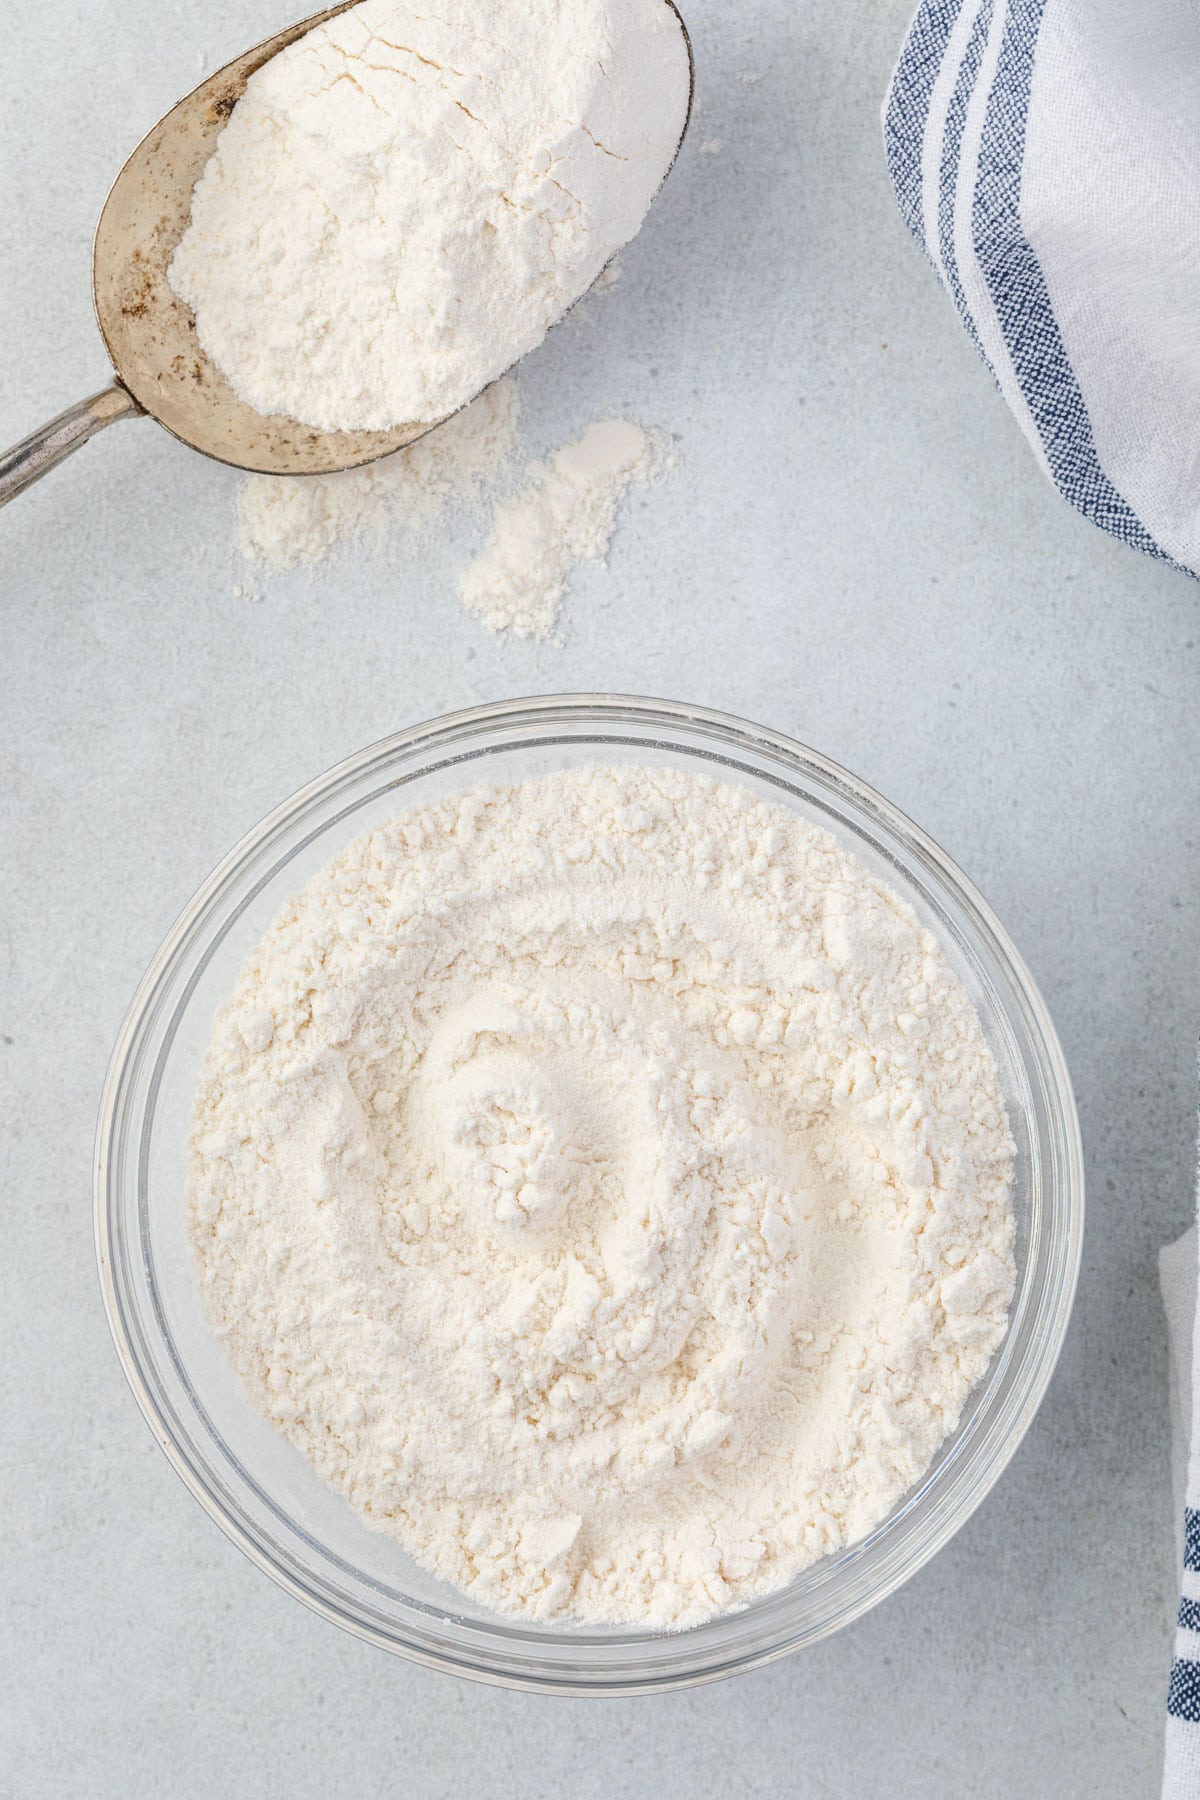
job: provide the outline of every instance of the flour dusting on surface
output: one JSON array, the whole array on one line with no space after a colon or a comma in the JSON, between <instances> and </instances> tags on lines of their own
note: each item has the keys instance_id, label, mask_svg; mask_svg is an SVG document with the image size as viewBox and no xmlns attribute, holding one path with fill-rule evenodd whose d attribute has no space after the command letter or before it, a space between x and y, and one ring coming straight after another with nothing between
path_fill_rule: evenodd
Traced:
<instances>
[{"instance_id":1,"label":"flour dusting on surface","mask_svg":"<svg viewBox=\"0 0 1200 1800\"><path fill-rule=\"evenodd\" d=\"M611 545L622 500L631 486L653 482L674 465L675 454L664 436L626 420L608 420L592 425L578 440L559 451L548 463L530 469L528 486L496 505L489 541L463 575L459 589L465 605L493 632L507 632L518 638L550 639L558 627L562 602L573 572L583 563L605 561Z\"/></svg>"},{"instance_id":2,"label":"flour dusting on surface","mask_svg":"<svg viewBox=\"0 0 1200 1800\"><path fill-rule=\"evenodd\" d=\"M503 479L516 453L519 440L520 394L514 377L493 384L472 404L404 450L361 468L322 476L247 475L240 484L238 498L238 547L248 562L271 574L319 563L348 540L364 539L378 551L389 531L421 535L453 509L481 509Z\"/></svg>"}]
</instances>

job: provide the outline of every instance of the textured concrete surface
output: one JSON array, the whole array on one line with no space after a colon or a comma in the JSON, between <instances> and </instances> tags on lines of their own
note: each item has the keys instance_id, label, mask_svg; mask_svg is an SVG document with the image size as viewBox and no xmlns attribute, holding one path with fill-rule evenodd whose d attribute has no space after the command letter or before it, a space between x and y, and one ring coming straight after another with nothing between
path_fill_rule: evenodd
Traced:
<instances>
[{"instance_id":1,"label":"textured concrete surface","mask_svg":"<svg viewBox=\"0 0 1200 1800\"><path fill-rule=\"evenodd\" d=\"M1154 1254L1190 1212L1194 1041L1200 1010L1199 601L1195 585L1116 547L1068 512L1049 490L893 211L881 160L876 109L911 0L690 0L702 99L693 139L615 289L558 333L522 374L534 450L618 409L677 435L681 471L633 506L610 565L578 583L565 650L497 644L464 619L452 594L469 533L383 564L357 554L248 603L233 596L232 477L141 424L112 431L0 519L3 934L0 940L0 1126L4 1139L0 1789L23 1796L606 1796L1151 1796L1156 1790L1172 1586L1165 1349ZM243 830L309 775L386 731L458 704L562 687L657 692L723 706L804 737L875 783L941 840L981 885L1025 951L1057 1016L1074 1074L1086 1140L1091 1208L1079 1308L1051 1395L1008 1475L952 1545L888 1604L818 1650L714 1689L641 1701L561 1702L472 1687L386 1658L307 1614L232 1549L171 1474L128 1396L106 1332L92 1260L88 1158L107 1052L142 967L196 884ZM111 175L142 130L197 74L289 16L282 0L49 0L10 12L0 70L0 439L98 386L105 366L87 302L90 232Z\"/></svg>"}]
</instances>

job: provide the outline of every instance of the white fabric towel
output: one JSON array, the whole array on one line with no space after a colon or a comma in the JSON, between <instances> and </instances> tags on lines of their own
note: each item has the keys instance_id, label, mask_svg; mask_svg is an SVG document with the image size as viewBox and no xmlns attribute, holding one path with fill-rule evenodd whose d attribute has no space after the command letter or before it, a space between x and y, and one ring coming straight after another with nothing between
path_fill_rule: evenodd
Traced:
<instances>
[{"instance_id":1,"label":"white fabric towel","mask_svg":"<svg viewBox=\"0 0 1200 1800\"><path fill-rule=\"evenodd\" d=\"M905 42L884 106L885 147L899 206L1049 477L1073 507L1124 542L1197 575L1200 569L1200 0L923 0ZM1164 1789L1165 1800L1200 1800L1200 1436L1197 1325L1197 1233L1162 1252L1161 1274L1171 1338L1177 1516L1180 1521L1181 1596L1168 1692Z\"/></svg>"},{"instance_id":2,"label":"white fabric towel","mask_svg":"<svg viewBox=\"0 0 1200 1800\"><path fill-rule=\"evenodd\" d=\"M1046 471L1071 505L1126 543L1200 573L1200 22L1197 0L924 0L910 29L884 107L886 149L899 204Z\"/></svg>"}]
</instances>

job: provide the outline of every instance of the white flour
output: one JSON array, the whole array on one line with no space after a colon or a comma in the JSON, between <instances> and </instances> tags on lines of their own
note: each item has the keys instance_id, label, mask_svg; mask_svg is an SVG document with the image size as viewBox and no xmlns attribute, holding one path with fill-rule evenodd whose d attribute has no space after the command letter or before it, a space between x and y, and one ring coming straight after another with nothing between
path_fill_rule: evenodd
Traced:
<instances>
[{"instance_id":1,"label":"white flour","mask_svg":"<svg viewBox=\"0 0 1200 1800\"><path fill-rule=\"evenodd\" d=\"M611 545L621 501L631 484L651 482L673 465L674 455L664 438L629 421L611 420L591 425L578 441L563 448L545 466L530 468L530 484L518 494L497 504L487 545L463 575L459 590L466 606L493 632L508 631L516 637L546 639L554 633L569 579L581 562L605 560Z\"/></svg>"},{"instance_id":2,"label":"white flour","mask_svg":"<svg viewBox=\"0 0 1200 1800\"><path fill-rule=\"evenodd\" d=\"M678 17L662 0L440 0L436 14L392 0L364 0L277 55L250 79L195 190L190 222L170 264L171 287L194 311L199 340L242 397L262 413L284 413L323 429L384 428L446 417L528 352L638 229L683 132L690 68Z\"/></svg>"},{"instance_id":3,"label":"white flour","mask_svg":"<svg viewBox=\"0 0 1200 1800\"><path fill-rule=\"evenodd\" d=\"M899 900L829 836L743 790L665 768L582 769L507 789L480 789L396 818L351 845L287 906L248 963L219 1021L199 1089L190 1164L191 1233L205 1307L254 1401L362 1515L479 1603L519 1615L677 1627L750 1600L871 1529L927 1467L1001 1338L1013 1285L1010 1141L995 1067L968 999L933 939Z\"/></svg>"},{"instance_id":4,"label":"white flour","mask_svg":"<svg viewBox=\"0 0 1200 1800\"><path fill-rule=\"evenodd\" d=\"M675 454L663 436L624 420L599 422L543 465L528 465L522 490L508 493L519 442L520 398L514 377L493 384L476 402L407 449L360 470L315 477L248 476L239 484L237 544L248 565L271 574L319 563L348 539L369 539L380 549L389 531L420 535L452 509L491 509L489 541L460 579L460 595L466 605L491 631L544 640L555 631L569 580L579 564L607 558L621 502L630 485L652 481L675 464Z\"/></svg>"},{"instance_id":5,"label":"white flour","mask_svg":"<svg viewBox=\"0 0 1200 1800\"><path fill-rule=\"evenodd\" d=\"M247 476L240 483L238 499L238 548L249 563L272 574L322 561L347 540L365 537L379 542L392 529L418 534L428 529L451 508L483 504L504 475L517 450L520 397L514 378L494 382L475 402L406 449L363 468L322 476L303 477Z\"/></svg>"}]
</instances>

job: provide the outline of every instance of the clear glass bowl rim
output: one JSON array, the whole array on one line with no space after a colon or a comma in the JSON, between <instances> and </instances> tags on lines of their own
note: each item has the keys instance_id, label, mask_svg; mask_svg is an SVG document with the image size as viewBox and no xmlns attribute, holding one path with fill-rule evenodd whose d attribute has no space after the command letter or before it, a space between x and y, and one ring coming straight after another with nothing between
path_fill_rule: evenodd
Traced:
<instances>
[{"instance_id":1,"label":"clear glass bowl rim","mask_svg":"<svg viewBox=\"0 0 1200 1800\"><path fill-rule=\"evenodd\" d=\"M235 1544L282 1587L321 1615L372 1643L425 1664L493 1684L567 1694L628 1694L689 1686L753 1668L827 1636L886 1598L944 1545L983 1500L1013 1456L1044 1396L1067 1330L1082 1253L1084 1206L1082 1145L1068 1071L1050 1014L1024 962L987 903L935 842L867 784L795 739L708 708L626 695L565 694L496 702L443 715L370 745L301 788L245 835L196 893L162 943L134 995L114 1048L101 1101L94 1161L95 1232L100 1283L112 1337L129 1385L161 1448L189 1490ZM819 806L823 794L865 816L880 851L914 863L950 913L1007 978L1011 992L1004 1014L1031 1056L1047 1112L1038 1147L1046 1170L1046 1215L1031 1243L1022 1306L977 1393L983 1397L934 1468L869 1537L747 1608L678 1634L542 1630L448 1614L391 1592L328 1555L257 1493L229 1452L225 1467L188 1415L197 1405L185 1372L164 1348L167 1330L157 1307L141 1304L132 1275L139 1256L149 1258L142 1199L155 1078L230 895L308 819L320 818L322 831L357 808L328 811L339 795L398 765L472 763L490 750L512 747L512 733L528 732L530 745L589 742L682 750L795 790Z\"/></svg>"}]
</instances>

